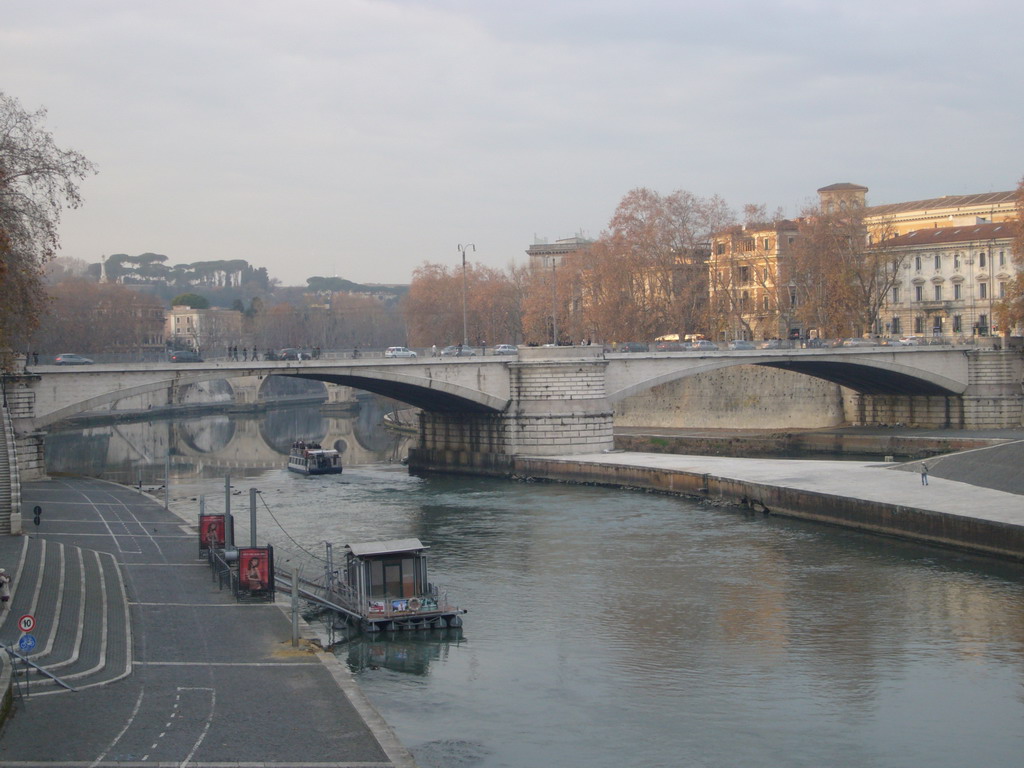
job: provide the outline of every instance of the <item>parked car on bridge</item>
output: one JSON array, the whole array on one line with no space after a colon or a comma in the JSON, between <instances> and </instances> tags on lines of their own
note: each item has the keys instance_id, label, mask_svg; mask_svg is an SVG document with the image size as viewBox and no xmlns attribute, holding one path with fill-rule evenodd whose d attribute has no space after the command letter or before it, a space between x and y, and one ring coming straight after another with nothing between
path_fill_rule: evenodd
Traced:
<instances>
[{"instance_id":1,"label":"parked car on bridge","mask_svg":"<svg viewBox=\"0 0 1024 768\"><path fill-rule=\"evenodd\" d=\"M518 350L515 345L507 344L499 344L495 346L493 354L496 355L513 355L518 354Z\"/></svg>"},{"instance_id":2,"label":"parked car on bridge","mask_svg":"<svg viewBox=\"0 0 1024 768\"><path fill-rule=\"evenodd\" d=\"M475 351L471 348L467 346L455 345L450 345L441 350L441 356L454 356L458 357L465 356L475 356Z\"/></svg>"},{"instance_id":3,"label":"parked car on bridge","mask_svg":"<svg viewBox=\"0 0 1024 768\"><path fill-rule=\"evenodd\" d=\"M61 353L55 357L54 363L58 365L81 365L94 364L93 360L74 353Z\"/></svg>"},{"instance_id":4,"label":"parked car on bridge","mask_svg":"<svg viewBox=\"0 0 1024 768\"><path fill-rule=\"evenodd\" d=\"M655 350L659 352L666 352L683 351L684 347L683 343L676 341L661 341L656 343Z\"/></svg>"},{"instance_id":5,"label":"parked car on bridge","mask_svg":"<svg viewBox=\"0 0 1024 768\"><path fill-rule=\"evenodd\" d=\"M692 351L717 351L720 349L718 345L711 341L706 339L702 339L693 341L692 341L688 349Z\"/></svg>"},{"instance_id":6,"label":"parked car on bridge","mask_svg":"<svg viewBox=\"0 0 1024 768\"><path fill-rule=\"evenodd\" d=\"M295 348L284 348L277 351L275 358L277 360L287 361L294 360L294 361L309 360L313 358L312 353L306 350Z\"/></svg>"},{"instance_id":7,"label":"parked car on bridge","mask_svg":"<svg viewBox=\"0 0 1024 768\"><path fill-rule=\"evenodd\" d=\"M842 347L874 347L879 346L878 342L873 339L858 337L853 338L847 338L842 343Z\"/></svg>"},{"instance_id":8,"label":"parked car on bridge","mask_svg":"<svg viewBox=\"0 0 1024 768\"><path fill-rule=\"evenodd\" d=\"M168 358L170 362L179 363L196 363L203 362L203 359L195 352L191 350L174 350L168 353Z\"/></svg>"},{"instance_id":9,"label":"parked car on bridge","mask_svg":"<svg viewBox=\"0 0 1024 768\"><path fill-rule=\"evenodd\" d=\"M386 349L384 355L385 358L416 358L418 353L403 346L393 346Z\"/></svg>"},{"instance_id":10,"label":"parked car on bridge","mask_svg":"<svg viewBox=\"0 0 1024 768\"><path fill-rule=\"evenodd\" d=\"M649 348L648 344L640 342L620 342L615 346L615 351L620 352L634 353L643 352L648 352Z\"/></svg>"}]
</instances>

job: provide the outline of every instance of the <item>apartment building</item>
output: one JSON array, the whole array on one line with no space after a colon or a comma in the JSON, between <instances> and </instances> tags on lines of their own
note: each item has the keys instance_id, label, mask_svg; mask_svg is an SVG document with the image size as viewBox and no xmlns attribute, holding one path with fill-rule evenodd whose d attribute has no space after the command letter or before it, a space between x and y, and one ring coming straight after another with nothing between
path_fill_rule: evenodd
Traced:
<instances>
[{"instance_id":1,"label":"apartment building","mask_svg":"<svg viewBox=\"0 0 1024 768\"><path fill-rule=\"evenodd\" d=\"M866 244L876 244L895 254L905 250L901 277L888 294L875 333L888 336L915 335L988 335L994 333L993 310L1006 291L1013 276L1011 223L1016 220L1016 192L1008 191L949 196L868 207L866 186L845 182L818 188L819 207L825 214L862 209ZM721 339L741 338L753 340L804 336L804 329L795 321L796 295L787 258L800 234L800 221L784 221L732 229L715 235L708 264L710 299L720 326L712 331Z\"/></svg>"},{"instance_id":2,"label":"apartment building","mask_svg":"<svg viewBox=\"0 0 1024 768\"><path fill-rule=\"evenodd\" d=\"M230 344L237 344L242 338L242 313L236 310L220 309L195 309L185 306L174 306L166 315L165 338L176 347L199 351L225 347Z\"/></svg>"},{"instance_id":3,"label":"apartment building","mask_svg":"<svg viewBox=\"0 0 1024 768\"><path fill-rule=\"evenodd\" d=\"M799 234L797 221L781 220L772 223L737 227L714 235L707 261L710 304L717 327L711 330L717 340L741 339L758 340L777 338L799 338L804 332L795 317L796 291L791 279L790 256Z\"/></svg>"},{"instance_id":4,"label":"apartment building","mask_svg":"<svg viewBox=\"0 0 1024 768\"><path fill-rule=\"evenodd\" d=\"M993 319L995 306L1004 297L1015 272L1012 256L1013 226L1007 221L995 223L980 220L973 224L918 229L885 241L886 251L904 253L900 280L892 288L881 313L879 334L890 336L960 337L989 336L1000 332Z\"/></svg>"}]
</instances>

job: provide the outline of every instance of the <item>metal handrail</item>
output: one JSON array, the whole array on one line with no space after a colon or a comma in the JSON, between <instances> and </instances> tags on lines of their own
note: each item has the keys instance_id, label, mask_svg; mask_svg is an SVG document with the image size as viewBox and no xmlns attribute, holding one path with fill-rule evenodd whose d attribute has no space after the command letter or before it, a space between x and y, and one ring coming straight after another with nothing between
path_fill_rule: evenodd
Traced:
<instances>
[{"instance_id":1,"label":"metal handrail","mask_svg":"<svg viewBox=\"0 0 1024 768\"><path fill-rule=\"evenodd\" d=\"M0 646L12 659L12 668L13 666L13 659L20 659L25 665L30 666L42 674L53 680L59 685L70 691L77 691L78 689L65 682L60 678L50 672L5 644L0 641Z\"/></svg>"}]
</instances>

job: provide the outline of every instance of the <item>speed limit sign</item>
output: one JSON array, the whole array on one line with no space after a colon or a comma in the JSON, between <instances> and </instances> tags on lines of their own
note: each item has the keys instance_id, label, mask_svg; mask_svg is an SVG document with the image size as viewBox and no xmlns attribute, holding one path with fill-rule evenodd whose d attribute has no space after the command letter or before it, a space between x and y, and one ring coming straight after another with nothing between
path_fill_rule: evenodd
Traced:
<instances>
[{"instance_id":1,"label":"speed limit sign","mask_svg":"<svg viewBox=\"0 0 1024 768\"><path fill-rule=\"evenodd\" d=\"M18 625L22 632L31 632L35 625L35 620L33 615L29 614L25 614L19 618Z\"/></svg>"}]
</instances>

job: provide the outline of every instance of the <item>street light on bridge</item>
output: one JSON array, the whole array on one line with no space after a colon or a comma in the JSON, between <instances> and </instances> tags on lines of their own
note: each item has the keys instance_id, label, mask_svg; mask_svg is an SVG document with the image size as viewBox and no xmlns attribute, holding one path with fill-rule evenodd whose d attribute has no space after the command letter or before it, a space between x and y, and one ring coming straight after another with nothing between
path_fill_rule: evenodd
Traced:
<instances>
[{"instance_id":1,"label":"street light on bridge","mask_svg":"<svg viewBox=\"0 0 1024 768\"><path fill-rule=\"evenodd\" d=\"M463 315L463 348L468 347L467 310L467 303L466 260L466 251L471 248L475 251L475 244L470 243L465 245L458 245L458 249L462 257L462 277L463 289L462 293Z\"/></svg>"}]
</instances>

